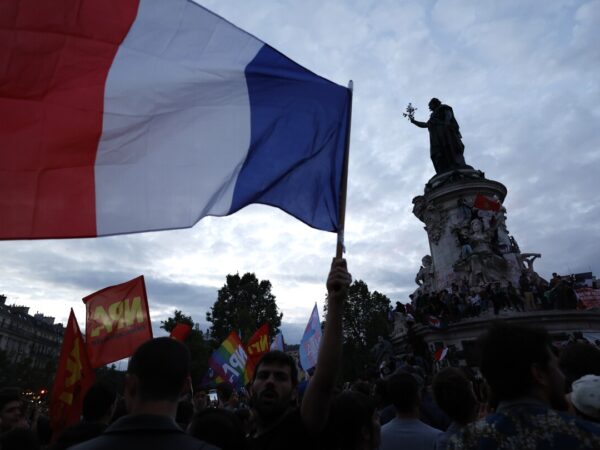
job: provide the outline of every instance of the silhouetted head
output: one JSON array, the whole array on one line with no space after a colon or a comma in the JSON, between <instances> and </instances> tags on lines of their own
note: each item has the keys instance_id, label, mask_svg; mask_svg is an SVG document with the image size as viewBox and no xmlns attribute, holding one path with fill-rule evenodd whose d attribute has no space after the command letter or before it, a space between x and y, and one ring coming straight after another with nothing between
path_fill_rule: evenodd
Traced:
<instances>
[{"instance_id":1,"label":"silhouetted head","mask_svg":"<svg viewBox=\"0 0 600 450\"><path fill-rule=\"evenodd\" d=\"M418 382L414 376L407 372L400 372L391 376L388 380L388 394L391 401L398 413L405 414L417 413L420 403L420 387Z\"/></svg>"},{"instance_id":2,"label":"silhouetted head","mask_svg":"<svg viewBox=\"0 0 600 450\"><path fill-rule=\"evenodd\" d=\"M456 368L445 368L438 373L435 377L432 384L435 401L442 410L454 421L464 426L476 418L478 402L473 391L472 384L461 370Z\"/></svg>"},{"instance_id":3,"label":"silhouetted head","mask_svg":"<svg viewBox=\"0 0 600 450\"><path fill-rule=\"evenodd\" d=\"M442 104L440 100L436 98L432 98L429 103L428 105L430 110L432 111L439 107Z\"/></svg>"},{"instance_id":4,"label":"silhouetted head","mask_svg":"<svg viewBox=\"0 0 600 450\"><path fill-rule=\"evenodd\" d=\"M144 343L136 350L129 363L128 370L128 377L135 380L135 385L128 385L134 389L128 393L144 401L169 401L177 403L178 399L188 380L190 372L190 353L186 346L179 341L166 337L152 339Z\"/></svg>"},{"instance_id":5,"label":"silhouetted head","mask_svg":"<svg viewBox=\"0 0 600 450\"><path fill-rule=\"evenodd\" d=\"M87 422L99 422L97 421L108 423L112 415L116 400L116 391L103 383L96 383L89 389L84 398L83 402L82 413L83 419Z\"/></svg>"},{"instance_id":6,"label":"silhouetted head","mask_svg":"<svg viewBox=\"0 0 600 450\"><path fill-rule=\"evenodd\" d=\"M571 386L574 381L586 375L593 375L600 376L600 349L588 343L576 342L564 348L560 356L559 363L561 369L565 375L566 379L566 387L567 391L571 391Z\"/></svg>"},{"instance_id":7,"label":"silhouetted head","mask_svg":"<svg viewBox=\"0 0 600 450\"><path fill-rule=\"evenodd\" d=\"M331 449L375 449L379 447L381 429L375 403L368 395L354 391L345 391L333 399L326 434Z\"/></svg>"},{"instance_id":8,"label":"silhouetted head","mask_svg":"<svg viewBox=\"0 0 600 450\"><path fill-rule=\"evenodd\" d=\"M564 387L565 379L558 365L558 360L552 351L549 337L547 332L543 330L507 324L495 323L481 341L481 371L490 386L493 396L499 401L511 400L524 396L536 396L557 409L564 409L566 405L564 397Z\"/></svg>"}]
</instances>

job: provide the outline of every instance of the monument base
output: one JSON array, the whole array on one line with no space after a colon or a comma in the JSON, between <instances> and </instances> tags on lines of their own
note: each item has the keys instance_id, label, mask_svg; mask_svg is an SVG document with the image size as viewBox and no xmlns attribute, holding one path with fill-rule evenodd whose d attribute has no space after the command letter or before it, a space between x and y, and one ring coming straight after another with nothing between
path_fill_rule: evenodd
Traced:
<instances>
[{"instance_id":1,"label":"monument base","mask_svg":"<svg viewBox=\"0 0 600 450\"><path fill-rule=\"evenodd\" d=\"M413 212L425 225L428 236L431 256L423 258L423 265L417 275L416 281L419 286L416 294L428 294L451 288L454 283L457 287L466 285L470 289L483 288L492 283L498 283L502 286L512 285L518 288L520 275L525 271L537 278L532 266L533 260L542 255L536 254L522 254L514 238L510 235L506 225L506 210L502 205L507 193L506 187L498 181L486 179L482 171L465 168L436 175L426 184L424 194L413 199Z\"/></svg>"}]
</instances>

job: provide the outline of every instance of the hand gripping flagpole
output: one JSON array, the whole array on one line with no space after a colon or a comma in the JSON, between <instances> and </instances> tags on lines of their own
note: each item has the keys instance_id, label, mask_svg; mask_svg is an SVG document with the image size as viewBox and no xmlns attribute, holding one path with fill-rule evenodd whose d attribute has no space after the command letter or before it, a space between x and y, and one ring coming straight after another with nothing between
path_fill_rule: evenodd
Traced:
<instances>
[{"instance_id":1,"label":"hand gripping flagpole","mask_svg":"<svg viewBox=\"0 0 600 450\"><path fill-rule=\"evenodd\" d=\"M343 170L342 175L340 189L339 216L339 222L337 238L336 258L341 258L345 252L344 239L345 219L346 205L349 158L350 142L351 129L352 111L353 89L353 81L349 80L348 86L350 97L347 128Z\"/></svg>"}]
</instances>

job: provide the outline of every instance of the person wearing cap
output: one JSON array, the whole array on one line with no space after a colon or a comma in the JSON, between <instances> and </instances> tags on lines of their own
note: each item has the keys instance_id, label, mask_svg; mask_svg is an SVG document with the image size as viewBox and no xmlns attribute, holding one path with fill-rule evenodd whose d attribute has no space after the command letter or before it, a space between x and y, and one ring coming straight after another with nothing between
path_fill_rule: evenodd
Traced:
<instances>
[{"instance_id":1,"label":"person wearing cap","mask_svg":"<svg viewBox=\"0 0 600 450\"><path fill-rule=\"evenodd\" d=\"M600 423L600 376L594 375L586 375L572 383L572 391L569 395L569 399L574 409L577 416L592 422Z\"/></svg>"}]
</instances>

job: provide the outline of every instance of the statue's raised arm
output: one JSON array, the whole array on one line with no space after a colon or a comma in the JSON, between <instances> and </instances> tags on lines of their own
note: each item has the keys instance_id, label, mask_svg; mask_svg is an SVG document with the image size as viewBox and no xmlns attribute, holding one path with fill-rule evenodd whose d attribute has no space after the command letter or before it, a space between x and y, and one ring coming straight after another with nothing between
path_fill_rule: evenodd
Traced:
<instances>
[{"instance_id":1,"label":"statue's raised arm","mask_svg":"<svg viewBox=\"0 0 600 450\"><path fill-rule=\"evenodd\" d=\"M437 174L447 172L452 170L471 167L466 164L463 156L464 150L464 146L458 125L451 107L442 103L436 98L432 98L429 103L429 108L431 111L430 119L426 122L415 121L414 117L410 117L410 122L421 128L428 128L430 139L430 156Z\"/></svg>"}]
</instances>

